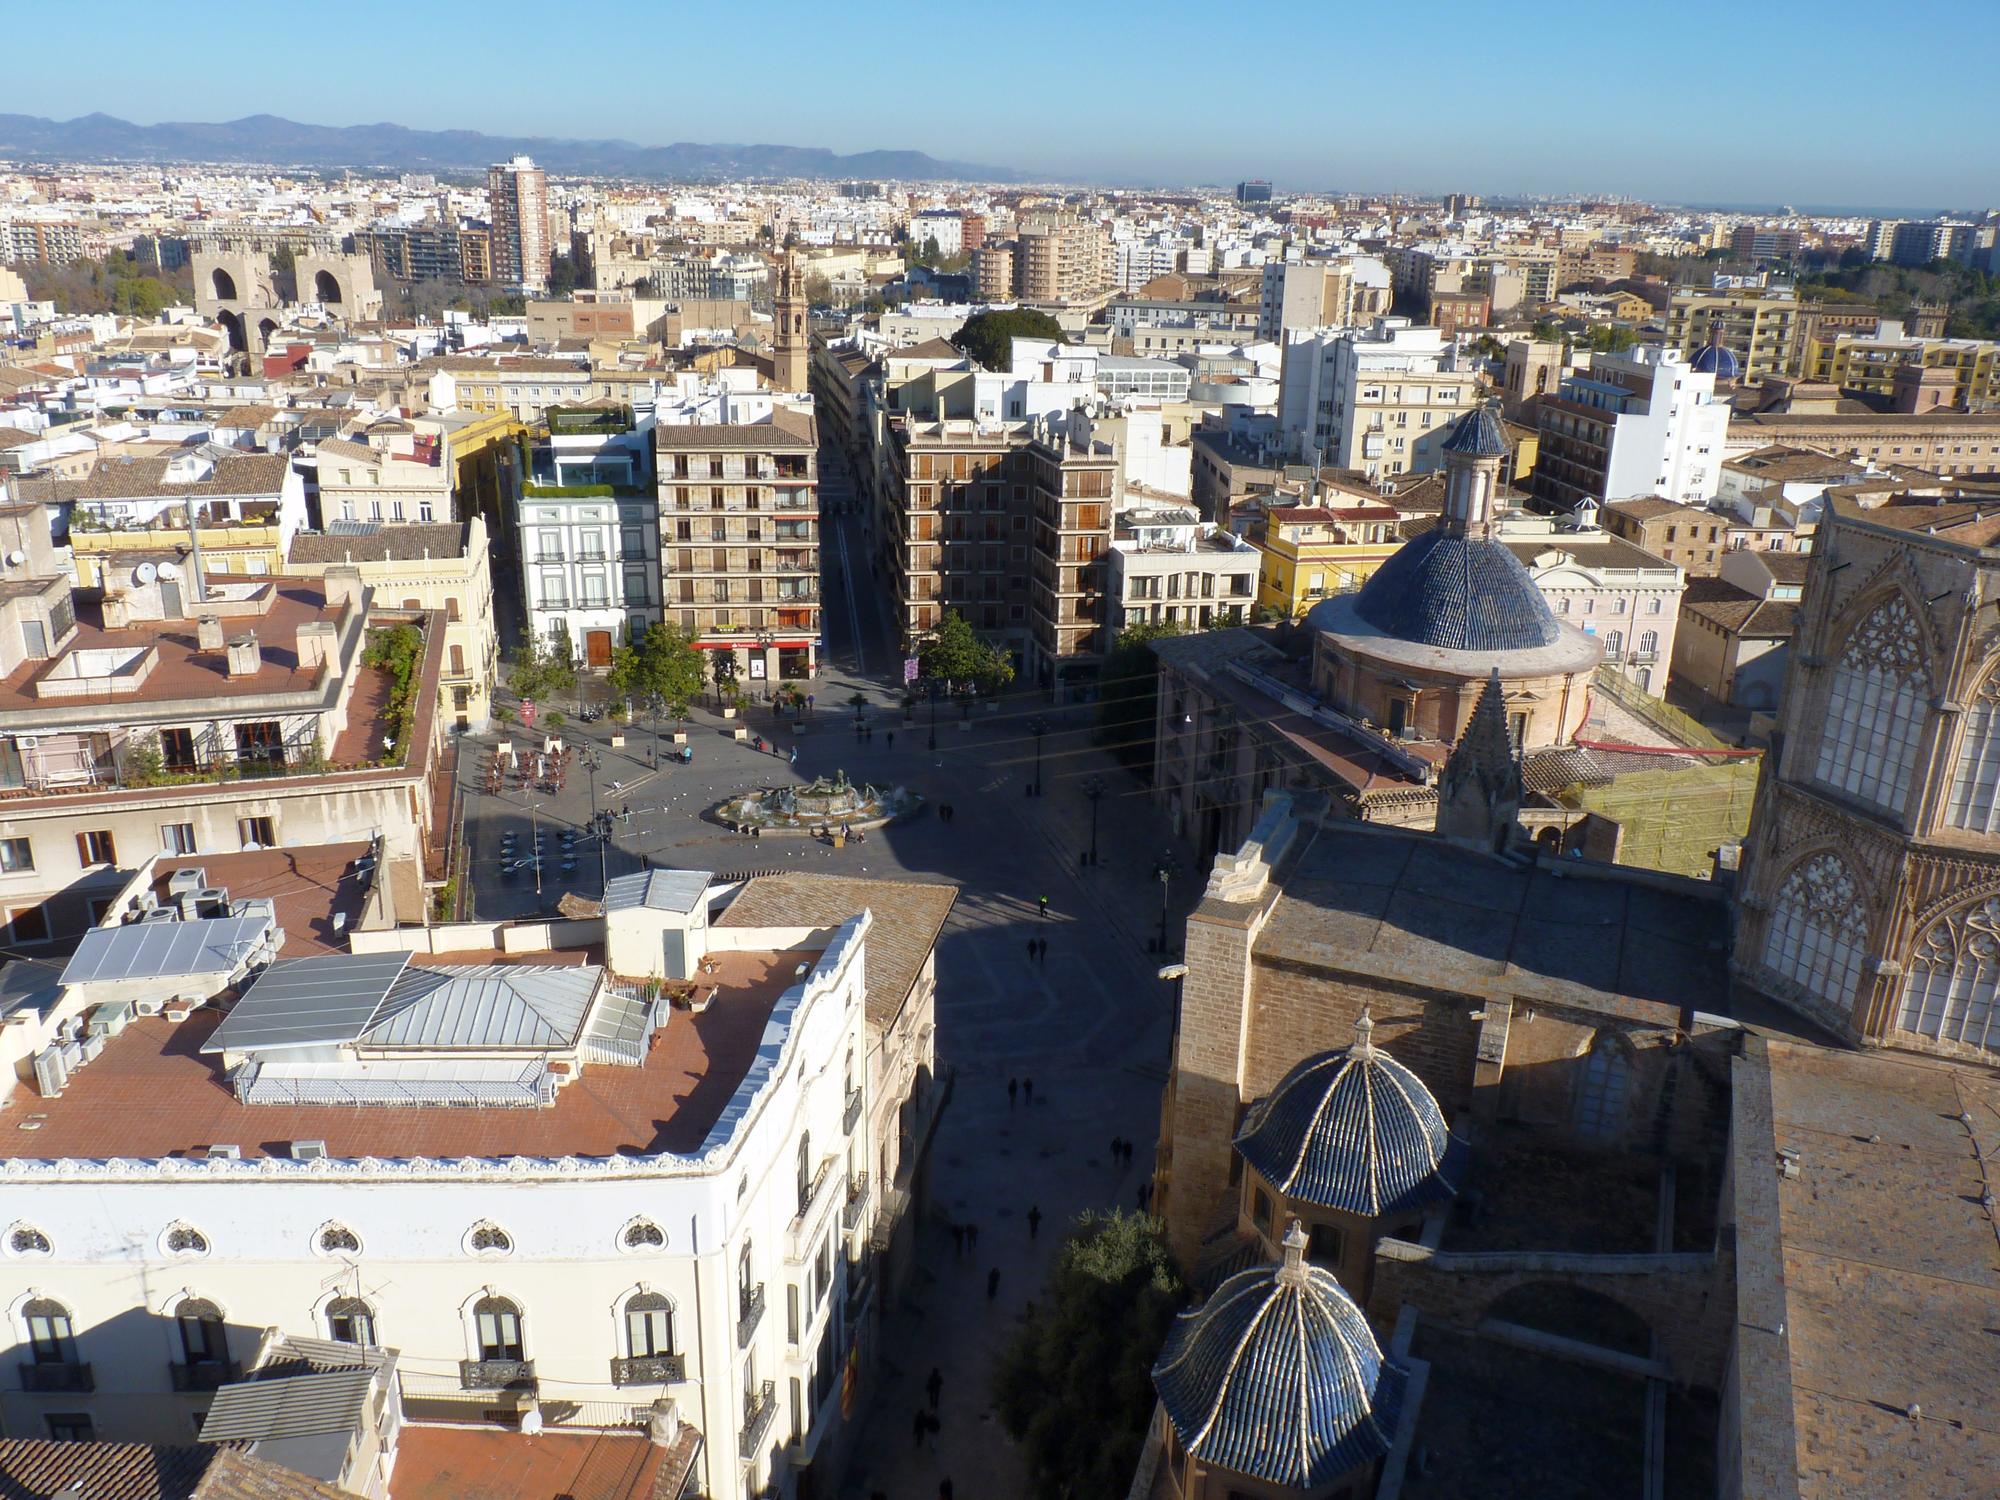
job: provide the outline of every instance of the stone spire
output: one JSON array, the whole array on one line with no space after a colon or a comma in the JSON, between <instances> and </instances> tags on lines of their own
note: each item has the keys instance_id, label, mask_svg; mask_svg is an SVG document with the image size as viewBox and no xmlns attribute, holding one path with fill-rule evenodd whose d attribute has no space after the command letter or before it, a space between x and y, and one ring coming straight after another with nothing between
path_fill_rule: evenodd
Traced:
<instances>
[{"instance_id":1,"label":"stone spire","mask_svg":"<svg viewBox=\"0 0 2000 1500\"><path fill-rule=\"evenodd\" d=\"M1497 668L1489 678L1462 735L1446 763L1440 782L1436 832L1453 842L1484 849L1503 849L1515 830L1523 793L1519 763L1508 727L1504 695Z\"/></svg>"},{"instance_id":2,"label":"stone spire","mask_svg":"<svg viewBox=\"0 0 2000 1500\"><path fill-rule=\"evenodd\" d=\"M1280 1285L1296 1287L1304 1285L1306 1280L1304 1257L1309 1242L1300 1220L1294 1216L1289 1222L1282 1240L1285 1260L1275 1276Z\"/></svg>"},{"instance_id":3,"label":"stone spire","mask_svg":"<svg viewBox=\"0 0 2000 1500\"><path fill-rule=\"evenodd\" d=\"M787 247L781 265L778 285L774 297L773 384L776 389L789 392L805 392L808 388L808 338L806 330L807 303L804 291L803 275L793 252Z\"/></svg>"}]
</instances>

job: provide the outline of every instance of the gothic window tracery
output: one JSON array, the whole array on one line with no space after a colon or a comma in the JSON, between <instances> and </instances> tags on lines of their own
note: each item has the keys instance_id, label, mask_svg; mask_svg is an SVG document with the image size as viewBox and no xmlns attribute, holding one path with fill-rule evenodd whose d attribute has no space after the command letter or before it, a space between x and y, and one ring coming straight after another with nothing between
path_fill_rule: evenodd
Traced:
<instances>
[{"instance_id":1,"label":"gothic window tracery","mask_svg":"<svg viewBox=\"0 0 2000 1500\"><path fill-rule=\"evenodd\" d=\"M1859 884L1840 855L1829 852L1813 855L1793 869L1778 890L1763 958L1768 967L1826 1001L1836 1011L1847 1012L1857 987L1867 939L1867 923Z\"/></svg>"},{"instance_id":2,"label":"gothic window tracery","mask_svg":"<svg viewBox=\"0 0 2000 1500\"><path fill-rule=\"evenodd\" d=\"M1899 1028L1936 1039L2000 1051L2000 1027L1995 1026L1996 988L2000 988L2000 898L1991 897L1945 916L1926 930L1910 957L1896 1023Z\"/></svg>"},{"instance_id":3,"label":"gothic window tracery","mask_svg":"<svg viewBox=\"0 0 2000 1500\"><path fill-rule=\"evenodd\" d=\"M2000 671L1990 672L1964 712L1945 814L1951 826L1987 833L2000 831L2000 746Z\"/></svg>"},{"instance_id":4,"label":"gothic window tracery","mask_svg":"<svg viewBox=\"0 0 2000 1500\"><path fill-rule=\"evenodd\" d=\"M1814 774L1816 780L1893 812L1903 810L1926 710L1927 678L1921 628L1907 601L1898 593L1877 606L1848 636L1833 674Z\"/></svg>"}]
</instances>

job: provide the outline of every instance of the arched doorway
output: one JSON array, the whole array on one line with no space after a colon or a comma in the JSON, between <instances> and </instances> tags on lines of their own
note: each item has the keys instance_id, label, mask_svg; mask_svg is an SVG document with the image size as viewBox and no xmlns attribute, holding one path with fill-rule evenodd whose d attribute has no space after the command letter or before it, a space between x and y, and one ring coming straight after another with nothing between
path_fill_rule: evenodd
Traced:
<instances>
[{"instance_id":1,"label":"arched doorway","mask_svg":"<svg viewBox=\"0 0 2000 1500\"><path fill-rule=\"evenodd\" d=\"M220 267L213 269L211 277L213 293L217 300L226 301L236 300L238 295L236 285L230 273Z\"/></svg>"},{"instance_id":2,"label":"arched doorway","mask_svg":"<svg viewBox=\"0 0 2000 1500\"><path fill-rule=\"evenodd\" d=\"M316 300L323 304L339 304L342 300L341 287L336 277L329 271L322 269L315 274L314 287Z\"/></svg>"},{"instance_id":3,"label":"arched doorway","mask_svg":"<svg viewBox=\"0 0 2000 1500\"><path fill-rule=\"evenodd\" d=\"M277 331L278 325L275 320L267 318L259 322L258 329L260 345L267 347L272 335Z\"/></svg>"},{"instance_id":4,"label":"arched doorway","mask_svg":"<svg viewBox=\"0 0 2000 1500\"><path fill-rule=\"evenodd\" d=\"M242 318L237 314L228 310L223 310L218 313L218 321L228 335L230 347L233 351L242 352L247 351L247 341Z\"/></svg>"}]
</instances>

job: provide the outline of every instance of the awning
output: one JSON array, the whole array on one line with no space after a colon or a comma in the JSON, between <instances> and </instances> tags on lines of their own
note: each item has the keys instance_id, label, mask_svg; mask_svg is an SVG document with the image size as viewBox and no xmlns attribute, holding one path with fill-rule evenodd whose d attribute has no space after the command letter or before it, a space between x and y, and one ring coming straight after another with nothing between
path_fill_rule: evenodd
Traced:
<instances>
[{"instance_id":1,"label":"awning","mask_svg":"<svg viewBox=\"0 0 2000 1500\"><path fill-rule=\"evenodd\" d=\"M810 647L815 644L811 639L774 639L768 642L759 642L753 638L719 641L699 641L695 643L696 649L719 650L732 650L739 646L750 647L766 646L793 649Z\"/></svg>"}]
</instances>

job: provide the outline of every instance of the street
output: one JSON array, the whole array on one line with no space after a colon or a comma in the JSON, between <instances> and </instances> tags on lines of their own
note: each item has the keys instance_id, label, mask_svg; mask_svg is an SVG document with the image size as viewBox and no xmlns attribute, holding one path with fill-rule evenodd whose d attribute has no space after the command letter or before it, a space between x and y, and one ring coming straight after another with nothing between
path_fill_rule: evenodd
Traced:
<instances>
[{"instance_id":1,"label":"street","mask_svg":"<svg viewBox=\"0 0 2000 1500\"><path fill-rule=\"evenodd\" d=\"M652 863L724 873L786 868L954 882L962 892L937 947L939 1065L957 1076L933 1149L933 1222L922 1226L921 1269L905 1305L884 1309L884 1357L845 1494L929 1500L947 1475L963 1500L1021 1496L1027 1481L989 1406L986 1381L996 1353L1035 1296L1067 1222L1086 1207L1131 1206L1150 1169L1171 1026L1171 992L1150 949L1163 897L1155 870L1170 841L1140 782L1092 743L1090 707L1052 708L1038 691L1008 695L966 719L947 705L931 752L929 705L907 721L900 705L899 645L867 566L859 516L829 518L822 537L827 653L803 722L753 706L745 723L776 748L761 755L714 712L698 707L686 726L694 760L651 765L644 725L613 749L614 724L565 722L563 739L596 755L596 806L621 814L602 857L609 876ZM599 895L599 849L582 835L591 817L591 778L575 764L560 796L484 792L478 769L498 734L469 737L462 760L476 916L488 920L552 910L560 892ZM800 836L741 837L703 816L723 798L757 787L798 783L840 771L856 782L911 786L926 799L920 812L840 851ZM913 1444L911 1419L933 1365L944 1377L941 1433ZM1199 893L1190 851L1178 847L1168 896L1176 922ZM532 869L499 874L505 833L523 858L538 826L545 840L539 897ZM1092 813L1081 787L1095 774L1109 787L1098 808L1100 864L1085 868ZM826 507L850 511L844 478L829 455L822 479ZM956 1258L947 1220L979 1226L976 1251ZM1044 795L1033 798L1036 714L1051 720L1041 744ZM1116 1135L1139 1143L1132 1165L1113 1166L1108 1143ZM1032 1102L1008 1099L1008 1080L1032 1080ZM1046 959L1030 958L1029 938L1047 938ZM1024 1219L1035 1206L1044 1219L1032 1240ZM999 1269L998 1297L988 1301L986 1281Z\"/></svg>"}]
</instances>

